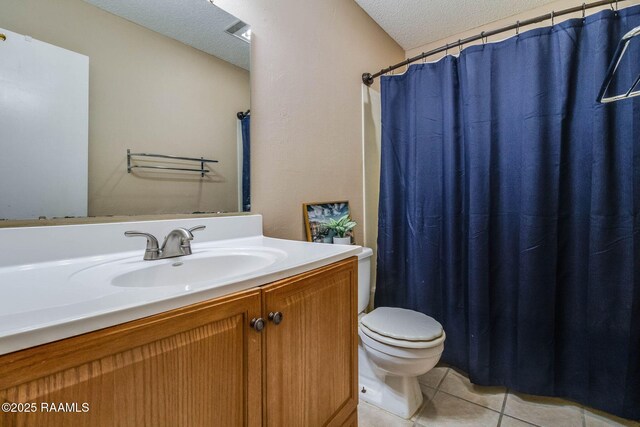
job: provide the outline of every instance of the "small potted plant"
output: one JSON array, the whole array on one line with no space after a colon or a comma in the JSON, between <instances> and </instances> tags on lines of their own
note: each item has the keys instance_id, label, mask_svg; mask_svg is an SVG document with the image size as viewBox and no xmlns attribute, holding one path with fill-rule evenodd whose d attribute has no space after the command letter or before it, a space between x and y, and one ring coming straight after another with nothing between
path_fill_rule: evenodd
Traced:
<instances>
[{"instance_id":1,"label":"small potted plant","mask_svg":"<svg viewBox=\"0 0 640 427\"><path fill-rule=\"evenodd\" d=\"M351 236L347 234L358 224L354 221L352 221L348 214L336 220L331 218L325 225L326 228L334 231L335 235L333 238L333 244L351 244Z\"/></svg>"}]
</instances>

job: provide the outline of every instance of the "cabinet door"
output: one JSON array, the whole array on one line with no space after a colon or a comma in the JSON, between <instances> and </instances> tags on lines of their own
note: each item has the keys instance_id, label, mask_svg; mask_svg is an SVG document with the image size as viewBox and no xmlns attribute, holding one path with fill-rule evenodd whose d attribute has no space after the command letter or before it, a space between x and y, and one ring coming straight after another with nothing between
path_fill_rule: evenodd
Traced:
<instances>
[{"instance_id":1,"label":"cabinet door","mask_svg":"<svg viewBox=\"0 0 640 427\"><path fill-rule=\"evenodd\" d=\"M357 391L357 260L353 258L348 260L263 287L263 314L282 312L282 321L277 325L272 321L267 322L263 345L265 385L265 426L281 427L343 425L356 409L358 396Z\"/></svg>"},{"instance_id":2,"label":"cabinet door","mask_svg":"<svg viewBox=\"0 0 640 427\"><path fill-rule=\"evenodd\" d=\"M249 327L251 318L260 316L260 290L253 290L175 310L136 321L6 355L0 356L0 402L36 403L36 413L0 413L0 426L172 426L261 426L261 334ZM64 409L71 412L43 412L43 403L68 405ZM88 405L88 412L82 412L85 401Z\"/></svg>"}]
</instances>

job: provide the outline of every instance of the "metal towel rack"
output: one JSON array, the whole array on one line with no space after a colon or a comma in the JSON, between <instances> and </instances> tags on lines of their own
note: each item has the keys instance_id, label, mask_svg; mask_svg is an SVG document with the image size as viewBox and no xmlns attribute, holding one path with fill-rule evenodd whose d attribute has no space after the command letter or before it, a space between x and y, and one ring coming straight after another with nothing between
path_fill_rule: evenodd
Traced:
<instances>
[{"instance_id":1,"label":"metal towel rack","mask_svg":"<svg viewBox=\"0 0 640 427\"><path fill-rule=\"evenodd\" d=\"M127 172L131 173L133 168L150 169L171 170L178 171L199 172L202 177L211 172L209 169L205 169L205 163L218 163L217 160L206 159L202 157L196 158L159 154L143 153L131 153L131 149L127 149ZM200 163L200 169L188 168L183 168L163 166L131 165L132 156L149 157L176 160L192 161Z\"/></svg>"},{"instance_id":2,"label":"metal towel rack","mask_svg":"<svg viewBox=\"0 0 640 427\"><path fill-rule=\"evenodd\" d=\"M608 90L615 76L619 66L633 38L640 37L640 25L623 36L618 45L616 51L607 71L607 73L598 96L597 101L601 103L608 103L618 101L640 95L640 71L640 67L636 68L639 72L629 89L624 92L617 95L608 95Z\"/></svg>"}]
</instances>

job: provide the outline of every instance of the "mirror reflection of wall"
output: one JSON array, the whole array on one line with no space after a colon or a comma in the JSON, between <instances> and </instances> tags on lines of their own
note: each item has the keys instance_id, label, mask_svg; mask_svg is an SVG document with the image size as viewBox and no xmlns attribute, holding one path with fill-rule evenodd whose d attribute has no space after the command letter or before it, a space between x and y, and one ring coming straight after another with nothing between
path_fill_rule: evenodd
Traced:
<instances>
[{"instance_id":1,"label":"mirror reflection of wall","mask_svg":"<svg viewBox=\"0 0 640 427\"><path fill-rule=\"evenodd\" d=\"M5 163L14 165L10 170L0 164L0 219L24 219L42 216L79 216L85 213L60 200L74 186L77 193L85 192L86 214L91 216L213 212L235 212L248 205L248 166L242 157L247 148L248 133L238 114L250 109L249 57L250 44L246 37L249 26L204 0L135 0L124 2L100 0L0 0L0 31L10 35L0 46L0 108L5 121L11 120L12 126L0 126L0 153L12 152L13 159L3 155ZM204 165L210 172L203 177L196 172L136 168L127 173L127 149L137 153L151 153L218 160ZM59 113L79 97L72 94L87 84L56 58L28 50L35 45L49 47L63 55L88 58L88 126L86 113ZM199 169L201 163L170 159L135 157L134 164ZM53 69L47 60L59 65L68 85L45 89L38 79L45 80L50 73L34 73L42 68ZM53 139L57 128L73 129ZM69 179L68 171L82 171L84 166L85 179L80 172ZM14 209L23 202L28 202L29 208ZM14 62L6 61L11 47ZM52 200L59 202L55 210L50 208ZM86 166L82 164L82 155L89 159ZM40 196L28 186L42 190ZM32 78L30 84L25 83L26 76Z\"/></svg>"}]
</instances>

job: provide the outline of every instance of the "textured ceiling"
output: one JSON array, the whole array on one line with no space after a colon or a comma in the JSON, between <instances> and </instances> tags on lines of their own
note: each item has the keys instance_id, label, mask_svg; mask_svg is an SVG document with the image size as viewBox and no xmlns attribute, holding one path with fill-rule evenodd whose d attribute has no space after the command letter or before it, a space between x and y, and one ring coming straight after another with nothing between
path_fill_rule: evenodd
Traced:
<instances>
[{"instance_id":1,"label":"textured ceiling","mask_svg":"<svg viewBox=\"0 0 640 427\"><path fill-rule=\"evenodd\" d=\"M93 5L140 25L248 70L250 63L250 45L246 42L225 32L226 28L239 20L206 0L128 0L124 1L104 0L84 0Z\"/></svg>"},{"instance_id":2,"label":"textured ceiling","mask_svg":"<svg viewBox=\"0 0 640 427\"><path fill-rule=\"evenodd\" d=\"M407 50L454 35L473 28L499 20L550 3L555 0L355 0L400 46Z\"/></svg>"}]
</instances>

